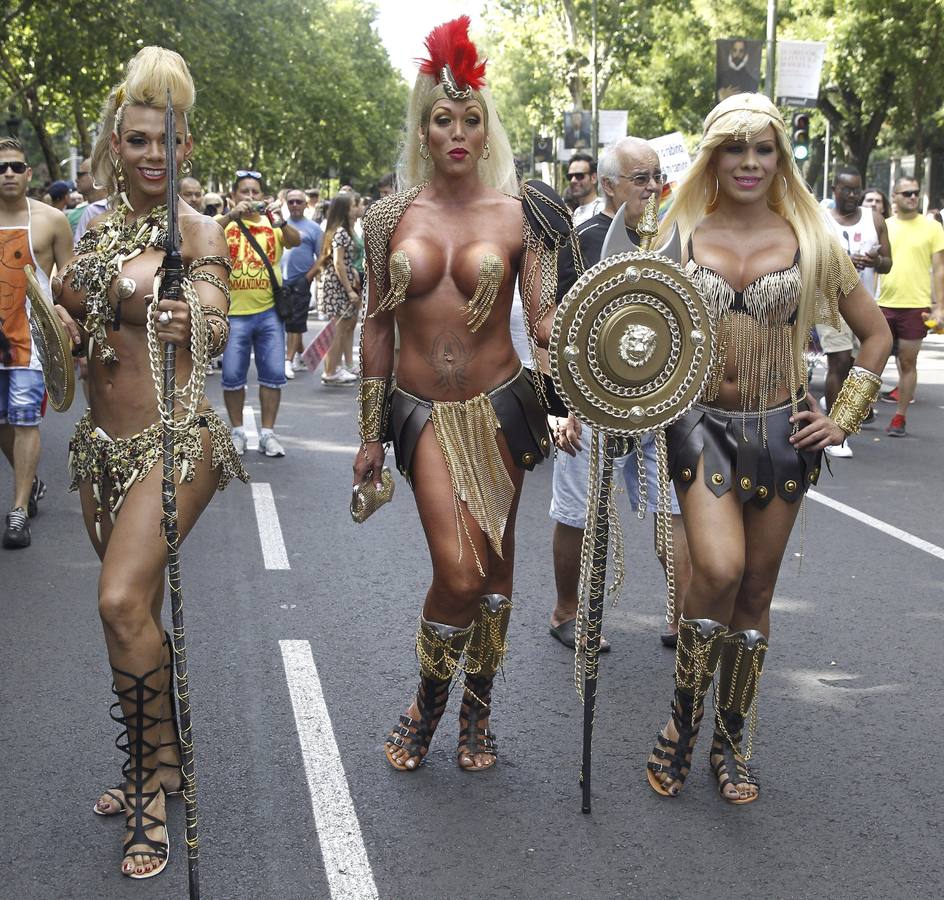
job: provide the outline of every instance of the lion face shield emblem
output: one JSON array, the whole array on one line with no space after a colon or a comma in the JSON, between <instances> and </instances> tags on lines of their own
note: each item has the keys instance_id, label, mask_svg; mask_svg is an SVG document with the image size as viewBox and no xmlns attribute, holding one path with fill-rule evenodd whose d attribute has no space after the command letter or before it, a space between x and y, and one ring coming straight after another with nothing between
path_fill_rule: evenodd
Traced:
<instances>
[{"instance_id":1,"label":"lion face shield emblem","mask_svg":"<svg viewBox=\"0 0 944 900\"><path fill-rule=\"evenodd\" d=\"M657 347L656 331L644 324L637 323L628 326L619 341L619 355L628 365L636 367L645 365L652 357Z\"/></svg>"}]
</instances>

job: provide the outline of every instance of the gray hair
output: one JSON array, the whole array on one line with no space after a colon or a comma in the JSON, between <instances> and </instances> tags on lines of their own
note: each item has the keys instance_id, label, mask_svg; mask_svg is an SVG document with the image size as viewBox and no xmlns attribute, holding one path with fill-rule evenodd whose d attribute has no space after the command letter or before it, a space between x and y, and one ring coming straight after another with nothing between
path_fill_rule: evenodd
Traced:
<instances>
[{"instance_id":1,"label":"gray hair","mask_svg":"<svg viewBox=\"0 0 944 900\"><path fill-rule=\"evenodd\" d=\"M632 136L628 136L619 139L607 146L599 158L597 169L598 178L607 180L611 182L615 181L621 173L620 157L624 152L639 151L644 149L656 153L648 142L640 138Z\"/></svg>"}]
</instances>

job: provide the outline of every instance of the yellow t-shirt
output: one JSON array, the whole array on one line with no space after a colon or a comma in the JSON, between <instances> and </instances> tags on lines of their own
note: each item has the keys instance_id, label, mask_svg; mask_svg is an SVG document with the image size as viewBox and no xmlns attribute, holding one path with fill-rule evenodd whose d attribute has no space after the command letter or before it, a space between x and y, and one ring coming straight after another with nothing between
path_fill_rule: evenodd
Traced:
<instances>
[{"instance_id":1,"label":"yellow t-shirt","mask_svg":"<svg viewBox=\"0 0 944 900\"><path fill-rule=\"evenodd\" d=\"M232 268L230 280L231 292L231 303L229 314L234 316L256 314L270 309L274 304L273 292L266 267L234 221L226 225L224 233L228 244ZM267 255L272 265L278 283L283 282L279 261L283 252L282 232L280 228L273 228L265 217L255 222L243 220L244 225Z\"/></svg>"},{"instance_id":2,"label":"yellow t-shirt","mask_svg":"<svg viewBox=\"0 0 944 900\"><path fill-rule=\"evenodd\" d=\"M944 250L944 228L938 223L919 214L913 218L904 220L894 216L886 220L892 255L892 267L889 273L881 276L878 303L881 307L896 308L928 308L931 304L931 262L933 254Z\"/></svg>"}]
</instances>

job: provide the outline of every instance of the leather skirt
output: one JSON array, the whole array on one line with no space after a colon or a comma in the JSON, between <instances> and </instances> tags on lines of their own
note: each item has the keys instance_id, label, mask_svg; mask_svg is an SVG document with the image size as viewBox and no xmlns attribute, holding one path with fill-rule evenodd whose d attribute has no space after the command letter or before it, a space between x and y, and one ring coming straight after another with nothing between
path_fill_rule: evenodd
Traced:
<instances>
[{"instance_id":1,"label":"leather skirt","mask_svg":"<svg viewBox=\"0 0 944 900\"><path fill-rule=\"evenodd\" d=\"M764 438L760 414L720 409L697 404L684 416L666 429L668 445L669 473L678 489L686 490L696 477L699 459L703 458L704 483L718 498L733 489L741 503L751 502L761 507L767 506L775 494L788 502L796 502L819 477L822 451L798 451L788 442L795 429L790 421L793 405L788 403L766 410L766 442Z\"/></svg>"},{"instance_id":2,"label":"leather skirt","mask_svg":"<svg viewBox=\"0 0 944 900\"><path fill-rule=\"evenodd\" d=\"M532 372L523 366L514 377L486 393L500 424L502 433L517 467L530 470L550 454L551 444L545 411L535 392ZM434 403L397 387L392 391L389 427L389 435L394 447L397 469L412 481L412 464L414 452L422 430L431 417Z\"/></svg>"}]
</instances>

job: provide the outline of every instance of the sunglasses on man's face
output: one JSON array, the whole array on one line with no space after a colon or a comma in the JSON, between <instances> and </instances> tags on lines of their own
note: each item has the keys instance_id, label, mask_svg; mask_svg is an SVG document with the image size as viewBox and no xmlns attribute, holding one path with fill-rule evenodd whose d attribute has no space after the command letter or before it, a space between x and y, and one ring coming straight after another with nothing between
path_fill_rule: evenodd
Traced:
<instances>
[{"instance_id":1,"label":"sunglasses on man's face","mask_svg":"<svg viewBox=\"0 0 944 900\"><path fill-rule=\"evenodd\" d=\"M919 196L920 191L916 190L911 190L909 191L902 191L898 192L898 195L907 198L914 198Z\"/></svg>"},{"instance_id":2,"label":"sunglasses on man's face","mask_svg":"<svg viewBox=\"0 0 944 900\"><path fill-rule=\"evenodd\" d=\"M0 162L0 174L5 174L8 168L17 174L23 174L27 170L28 166L25 162L16 161L12 162Z\"/></svg>"},{"instance_id":3,"label":"sunglasses on man's face","mask_svg":"<svg viewBox=\"0 0 944 900\"><path fill-rule=\"evenodd\" d=\"M572 173L568 173L568 180L575 180L581 181L587 177L589 173L577 172Z\"/></svg>"}]
</instances>

